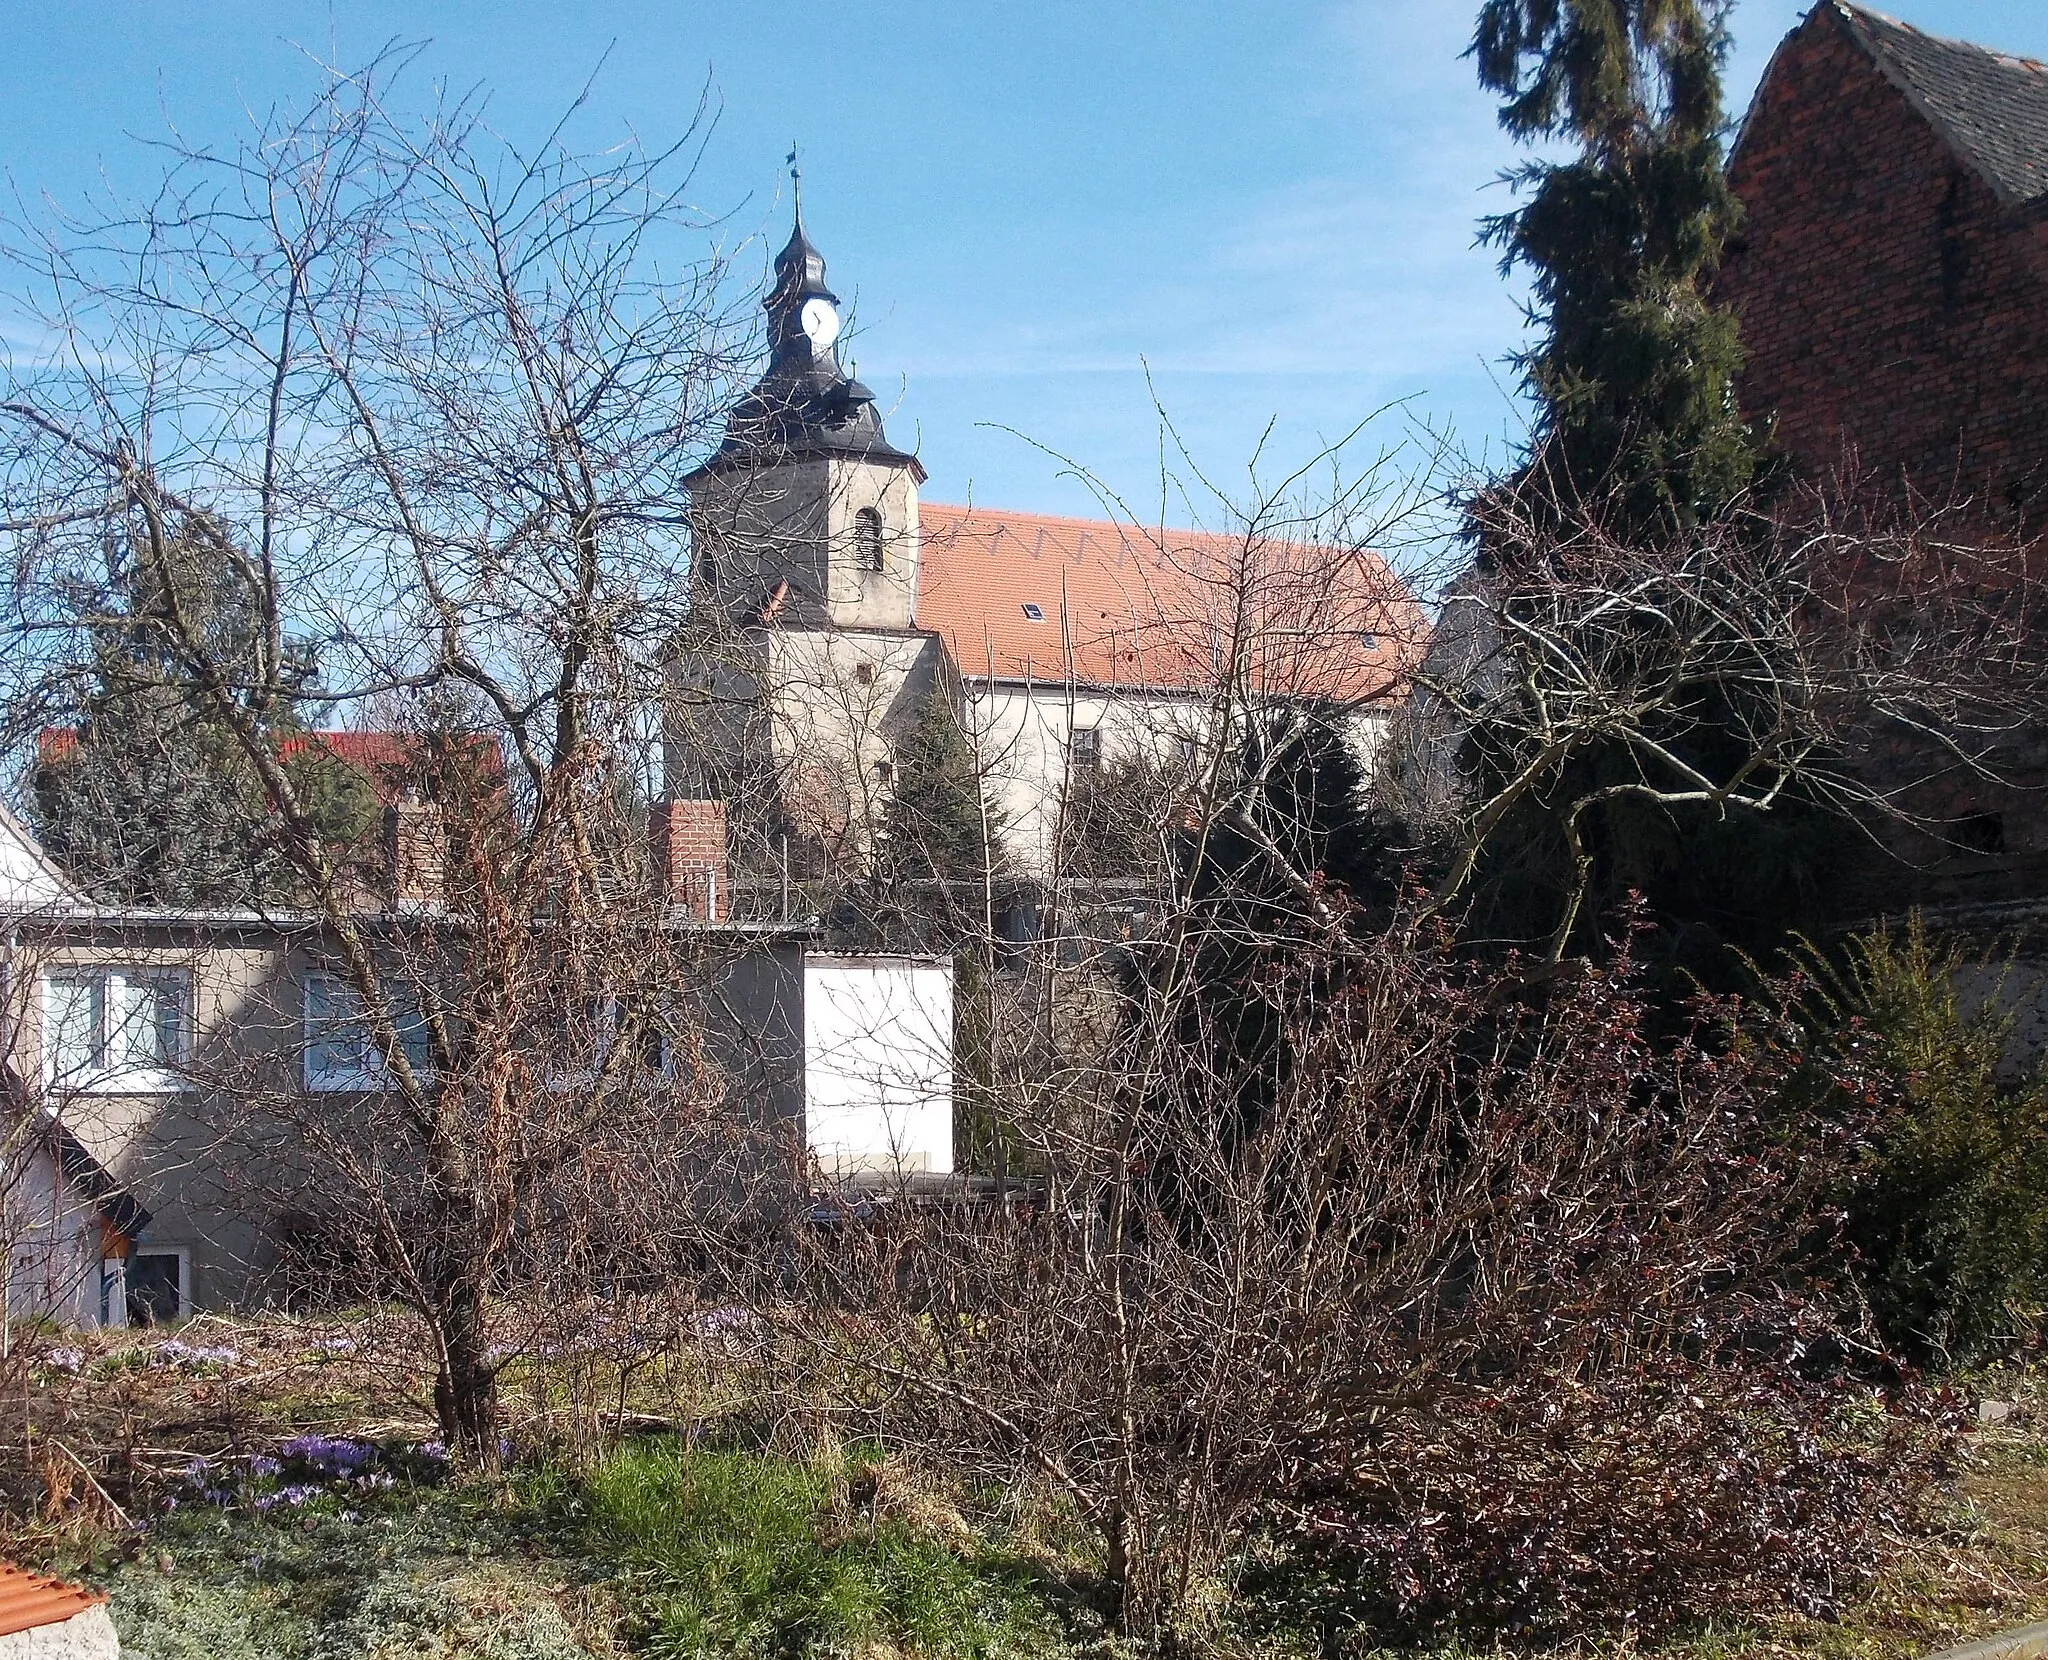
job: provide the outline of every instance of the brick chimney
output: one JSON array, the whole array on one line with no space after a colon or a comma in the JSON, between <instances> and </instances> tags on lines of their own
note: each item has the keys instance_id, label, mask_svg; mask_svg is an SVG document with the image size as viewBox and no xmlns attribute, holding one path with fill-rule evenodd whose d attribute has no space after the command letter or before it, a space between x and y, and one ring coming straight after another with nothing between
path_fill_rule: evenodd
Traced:
<instances>
[{"instance_id":1,"label":"brick chimney","mask_svg":"<svg viewBox=\"0 0 2048 1660\"><path fill-rule=\"evenodd\" d=\"M650 809L651 852L658 883L669 898L699 920L716 921L729 914L727 886L727 828L725 803L715 799L656 802Z\"/></svg>"},{"instance_id":2,"label":"brick chimney","mask_svg":"<svg viewBox=\"0 0 2048 1660\"><path fill-rule=\"evenodd\" d=\"M439 906L446 902L447 839L442 808L431 803L405 802L388 806L384 811L383 844L393 906Z\"/></svg>"}]
</instances>

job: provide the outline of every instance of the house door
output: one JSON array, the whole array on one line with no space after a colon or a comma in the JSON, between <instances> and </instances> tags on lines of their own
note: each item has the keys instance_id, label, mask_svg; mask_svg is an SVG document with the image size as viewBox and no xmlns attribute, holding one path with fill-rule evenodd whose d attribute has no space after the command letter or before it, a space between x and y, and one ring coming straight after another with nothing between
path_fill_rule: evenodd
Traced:
<instances>
[{"instance_id":1,"label":"house door","mask_svg":"<svg viewBox=\"0 0 2048 1660\"><path fill-rule=\"evenodd\" d=\"M136 1250L129 1258L126 1277L128 1318L131 1325L157 1324L177 1319L185 1312L184 1258L179 1252Z\"/></svg>"}]
</instances>

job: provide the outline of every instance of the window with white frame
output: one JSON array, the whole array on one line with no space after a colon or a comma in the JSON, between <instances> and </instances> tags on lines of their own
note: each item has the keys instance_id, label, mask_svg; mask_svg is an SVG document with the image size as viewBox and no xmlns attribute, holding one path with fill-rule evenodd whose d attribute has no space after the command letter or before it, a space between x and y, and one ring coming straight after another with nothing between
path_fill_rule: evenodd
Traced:
<instances>
[{"instance_id":1,"label":"window with white frame","mask_svg":"<svg viewBox=\"0 0 2048 1660\"><path fill-rule=\"evenodd\" d=\"M1092 778L1100 772L1102 760L1101 734L1097 727L1077 727L1071 732L1069 742L1069 764L1071 773L1078 778Z\"/></svg>"},{"instance_id":2,"label":"window with white frame","mask_svg":"<svg viewBox=\"0 0 2048 1660\"><path fill-rule=\"evenodd\" d=\"M380 1045L376 1042L361 996L353 986L327 973L312 973L304 980L304 1086L311 1091L361 1091L381 1088L388 1069ZM431 1071L429 1034L412 987L392 982L381 990L405 1060L416 1075Z\"/></svg>"},{"instance_id":3,"label":"window with white frame","mask_svg":"<svg viewBox=\"0 0 2048 1660\"><path fill-rule=\"evenodd\" d=\"M51 970L44 980L44 1060L46 1081L53 1087L120 1093L164 1093L182 1089L188 1055L190 978L185 971L122 965L97 965Z\"/></svg>"}]
</instances>

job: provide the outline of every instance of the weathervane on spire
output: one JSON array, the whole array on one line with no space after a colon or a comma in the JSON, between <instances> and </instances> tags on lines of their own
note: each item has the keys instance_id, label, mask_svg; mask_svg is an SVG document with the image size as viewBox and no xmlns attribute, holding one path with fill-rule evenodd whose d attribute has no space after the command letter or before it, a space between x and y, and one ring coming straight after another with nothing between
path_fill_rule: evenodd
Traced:
<instances>
[{"instance_id":1,"label":"weathervane on spire","mask_svg":"<svg viewBox=\"0 0 2048 1660\"><path fill-rule=\"evenodd\" d=\"M888 445L872 394L837 355L844 323L826 276L826 261L806 235L801 213L801 147L793 140L786 155L795 212L787 242L772 260L772 278L762 304L768 315L769 362L752 392L733 411L717 464L802 455L858 456L923 472L914 458Z\"/></svg>"}]
</instances>

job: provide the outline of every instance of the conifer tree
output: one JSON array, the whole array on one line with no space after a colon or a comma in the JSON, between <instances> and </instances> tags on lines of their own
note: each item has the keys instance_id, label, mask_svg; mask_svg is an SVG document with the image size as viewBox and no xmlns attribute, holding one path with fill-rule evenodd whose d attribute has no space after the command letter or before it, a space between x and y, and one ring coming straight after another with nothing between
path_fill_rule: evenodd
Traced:
<instances>
[{"instance_id":1,"label":"conifer tree","mask_svg":"<svg viewBox=\"0 0 2048 1660\"><path fill-rule=\"evenodd\" d=\"M1592 581L1579 630L1555 602L1587 579L1575 561L1589 546L1615 551L1612 570L1637 574L1692 557L1714 534L1745 540L1765 528L1743 505L1759 471L1762 446L1735 404L1742 353L1736 317L1711 299L1712 276L1741 212L1722 165L1727 0L1484 0L1471 50L1482 86L1501 97L1500 125L1519 141L1568 149L1518 171L1519 206L1485 224L1486 236L1531 275L1536 342L1518 360L1537 411L1532 446L1522 467L1473 500L1468 521L1481 580L1506 634L1523 625L1551 630L1562 663L1579 664L1592 683L1626 684L1639 642L1599 626L1611 591ZM1543 779L1490 828L1473 870L1476 934L1551 953L1604 954L1617 912L1638 897L1657 937L1638 946L1661 991L1681 999L1698 985L1739 982L1745 957L1769 958L1794 930L1824 927L1842 864L1842 820L1788 776L1767 812L1685 795L1642 761L1641 737L1672 759L1668 777L1741 778L1775 714L1752 684L1703 676L1672 704L1615 705L1613 727L1544 764ZM1514 719L1495 732L1482 719L1463 735L1460 766L1477 801L1490 801L1535 761Z\"/></svg>"},{"instance_id":2,"label":"conifer tree","mask_svg":"<svg viewBox=\"0 0 2048 1660\"><path fill-rule=\"evenodd\" d=\"M316 656L301 643L270 638L221 526L194 516L170 539L159 560L130 549L114 566L104 592L73 596L79 625L89 638L91 673L70 731L46 734L30 782L30 807L42 843L86 888L106 898L169 906L264 903L292 897L280 852L257 831L266 819L257 781L229 731L190 696L189 669L175 651L174 615L195 622L215 660L245 669L228 698L283 745L304 732L301 703L318 678ZM350 842L368 831L375 797L370 781L317 745L297 745L285 768L331 840ZM291 690L283 701L260 699L247 690L280 681ZM284 659L282 676L267 676L259 659L273 649Z\"/></svg>"},{"instance_id":3,"label":"conifer tree","mask_svg":"<svg viewBox=\"0 0 2048 1660\"><path fill-rule=\"evenodd\" d=\"M1285 962L1323 962L1316 975L1326 990L1337 984L1328 945L1382 899L1387 861L1378 826L1362 811L1366 784L1345 734L1327 720L1281 712L1253 725L1242 762L1250 785L1241 800L1182 848L1181 885L1193 947L1188 995L1178 1000L1174 1018L1177 1053L1199 1057L1230 1085L1230 1136L1250 1135L1282 1085L1287 1064L1281 1012ZM1141 955L1133 970L1140 975L1161 973L1163 960ZM1180 1176L1163 1165L1159 1173L1162 1192L1169 1192Z\"/></svg>"},{"instance_id":4,"label":"conifer tree","mask_svg":"<svg viewBox=\"0 0 2048 1660\"><path fill-rule=\"evenodd\" d=\"M878 832L877 874L886 881L981 883L1004 870L1001 815L985 797L979 764L949 698L936 689L921 702L911 724L893 748L894 787L882 810Z\"/></svg>"},{"instance_id":5,"label":"conifer tree","mask_svg":"<svg viewBox=\"0 0 2048 1660\"><path fill-rule=\"evenodd\" d=\"M1845 1197L1845 1221L1859 1258L1859 1277L1881 1333L1896 1350L1923 1362L1982 1361L2039 1350L2048 1331L2048 1074L2016 1071L2011 986L1971 1007L1970 982L2011 971L1980 962L1962 944L1932 940L1916 915L1904 929L1854 936L1834 962L1817 949L1804 951L1806 1003L1796 1013L1821 1038L1814 1078L1857 1078L1880 1104L1855 1183ZM1817 1112L1839 1107L1823 1098Z\"/></svg>"},{"instance_id":6,"label":"conifer tree","mask_svg":"<svg viewBox=\"0 0 2048 1660\"><path fill-rule=\"evenodd\" d=\"M1755 443L1734 405L1734 381L1742 356L1736 321L1706 290L1741 207L1725 177L1721 149L1725 0L1486 0L1471 49L1482 85L1503 99L1499 122L1519 142L1564 141L1578 152L1566 160L1531 163L1515 176L1525 198L1516 210L1486 222L1486 237L1505 250L1504 267L1531 271L1540 341L1518 360L1538 408L1535 453L1528 478L1563 511L1596 510L1619 535L1685 525L1715 516L1746 486L1756 465Z\"/></svg>"}]
</instances>

